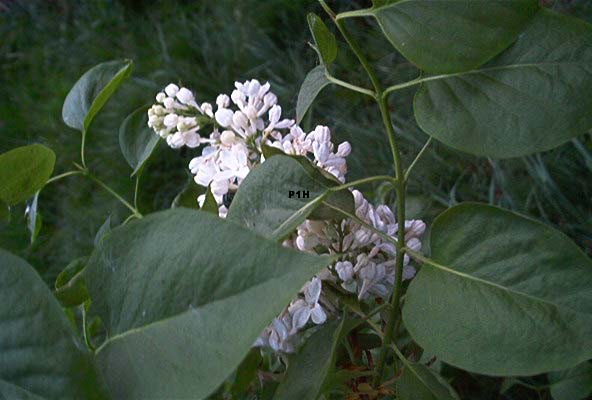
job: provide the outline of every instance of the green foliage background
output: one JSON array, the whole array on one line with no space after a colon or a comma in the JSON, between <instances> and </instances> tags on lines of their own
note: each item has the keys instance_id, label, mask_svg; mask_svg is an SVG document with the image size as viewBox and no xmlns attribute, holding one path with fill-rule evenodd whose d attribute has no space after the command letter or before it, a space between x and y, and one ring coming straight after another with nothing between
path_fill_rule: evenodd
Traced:
<instances>
[{"instance_id":1,"label":"green foliage background","mask_svg":"<svg viewBox=\"0 0 592 400\"><path fill-rule=\"evenodd\" d=\"M92 170L119 191L131 197L134 182L128 178L131 172L119 149L117 128L126 116L138 107L151 102L156 92L168 82L179 82L193 90L200 101L213 101L219 92L231 93L234 81L253 78L270 81L287 115L294 115L298 89L307 72L315 66L316 56L307 43L312 40L306 25L306 14L311 11L324 15L315 0L126 1L0 0L0 152L38 141L52 148L58 156L55 174L67 171L78 157L80 134L64 125L60 111L67 92L82 73L99 62L120 58L132 58L136 64L133 76L99 114L88 132L87 159ZM461 201L474 200L494 204L534 216L557 227L574 239L587 253L592 255L592 136L590 132L557 149L528 157L500 161L474 157L434 144L417 167L409 187L409 216L430 220L442 210ZM0 228L0 246L30 260L49 284L71 259L90 254L95 234L108 215L120 223L127 212L105 192L76 176L44 189L39 204L44 226L36 242L30 246L22 206L13 209L11 226ZM388 148L378 112L368 99L332 85L323 91L302 124L309 130L319 123L331 126L335 142L349 140L354 148L349 160L349 180L373 174L391 173ZM197 151L186 149L178 152L161 145L143 177L140 208L144 213L168 207L187 180L187 164ZM374 62L384 82L390 84L414 78L418 71L398 55L368 20L358 19L347 23ZM415 88L396 93L390 104L407 165L428 138L415 125L411 107ZM368 85L353 56L340 46L335 76L364 86ZM546 0L544 5L592 22L592 3L588 0ZM467 376L455 382L460 393L484 393L499 381L492 379L477 379ZM369 2L333 1L334 8L351 9L367 6ZM392 202L392 195L374 188L375 199Z\"/></svg>"}]
</instances>

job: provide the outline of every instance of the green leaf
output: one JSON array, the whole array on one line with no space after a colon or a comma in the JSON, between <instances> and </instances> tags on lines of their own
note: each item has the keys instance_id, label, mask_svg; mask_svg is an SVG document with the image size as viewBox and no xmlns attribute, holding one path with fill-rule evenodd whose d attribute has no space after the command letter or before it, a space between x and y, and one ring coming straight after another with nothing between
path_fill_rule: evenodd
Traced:
<instances>
[{"instance_id":1,"label":"green leaf","mask_svg":"<svg viewBox=\"0 0 592 400\"><path fill-rule=\"evenodd\" d=\"M342 219L343 215L322 204L325 202L348 212L354 213L354 201L351 192L347 190L343 190L332 192L328 189L341 185L339 181L314 166L307 158L300 156L290 156L283 154L273 156L252 170L242 183L233 200L228 213L228 219L239 223L266 237L278 240L283 238L289 234L307 218L314 219ZM308 191L308 197L303 197L303 191ZM300 190L300 197L295 195Z\"/></svg>"},{"instance_id":2,"label":"green leaf","mask_svg":"<svg viewBox=\"0 0 592 400\"><path fill-rule=\"evenodd\" d=\"M446 76L435 77L422 85L415 98L414 105L417 122L425 132L451 147L473 154L502 158L518 156L551 149L592 128L592 98L586 94L592 92L592 27L582 21L547 11L540 11L514 45L480 70Z\"/></svg>"},{"instance_id":3,"label":"green leaf","mask_svg":"<svg viewBox=\"0 0 592 400\"><path fill-rule=\"evenodd\" d=\"M45 184L53 172L56 157L52 150L42 145L35 144L16 148L0 155L0 200L9 205L20 203L34 196Z\"/></svg>"},{"instance_id":4,"label":"green leaf","mask_svg":"<svg viewBox=\"0 0 592 400\"><path fill-rule=\"evenodd\" d=\"M196 184L194 180L192 175L189 175L187 183L183 190L177 194L172 203L170 208L175 208L182 207L194 209L199 209L199 205L197 199L198 196L204 193L204 187Z\"/></svg>"},{"instance_id":5,"label":"green leaf","mask_svg":"<svg viewBox=\"0 0 592 400\"><path fill-rule=\"evenodd\" d=\"M0 249L0 327L0 395L12 399L17 395L26 398L26 391L48 399L98 399L102 397L90 355L79 342L60 306L42 280L27 262L5 251Z\"/></svg>"},{"instance_id":6,"label":"green leaf","mask_svg":"<svg viewBox=\"0 0 592 400\"><path fill-rule=\"evenodd\" d=\"M108 216L104 223L101 226L97 232L94 239L94 247L98 246L99 243L102 238L107 234L111 232L111 216Z\"/></svg>"},{"instance_id":7,"label":"green leaf","mask_svg":"<svg viewBox=\"0 0 592 400\"><path fill-rule=\"evenodd\" d=\"M147 124L148 119L147 112L148 107L144 106L137 109L125 118L119 129L119 141L121 150L125 159L133 170L132 176L136 174L140 170L156 148L159 142L159 137Z\"/></svg>"},{"instance_id":8,"label":"green leaf","mask_svg":"<svg viewBox=\"0 0 592 400\"><path fill-rule=\"evenodd\" d=\"M548 377L550 384L550 392L553 400L582 400L588 397L592 392L592 365L589 361L567 370L549 373Z\"/></svg>"},{"instance_id":9,"label":"green leaf","mask_svg":"<svg viewBox=\"0 0 592 400\"><path fill-rule=\"evenodd\" d=\"M317 96L323 88L330 84L330 82L326 76L326 69L324 65L319 65L311 70L307 75L300 88L297 101L296 112L296 117L297 123L300 123L308 110Z\"/></svg>"},{"instance_id":10,"label":"green leaf","mask_svg":"<svg viewBox=\"0 0 592 400\"><path fill-rule=\"evenodd\" d=\"M258 335L294 296L306 281L332 260L328 257L319 257L288 249L255 235L250 231L204 212L179 208L153 214L115 229L101 241L88 263L84 273L93 302L89 314L100 316L109 338L97 351L97 358L113 398L205 398L219 386L246 356Z\"/></svg>"},{"instance_id":11,"label":"green leaf","mask_svg":"<svg viewBox=\"0 0 592 400\"><path fill-rule=\"evenodd\" d=\"M537 0L441 0L437 1L415 0L403 0L382 7L374 8L370 12L376 19L384 34L394 47L408 59L422 70L433 73L450 73L470 70L478 67L500 53L515 41L539 8Z\"/></svg>"},{"instance_id":12,"label":"green leaf","mask_svg":"<svg viewBox=\"0 0 592 400\"><path fill-rule=\"evenodd\" d=\"M88 291L84 282L84 278L82 272L88 260L88 257L81 257L70 262L62 272L57 276L55 284L55 296L63 307L71 307L82 304L89 299Z\"/></svg>"},{"instance_id":13,"label":"green leaf","mask_svg":"<svg viewBox=\"0 0 592 400\"><path fill-rule=\"evenodd\" d=\"M262 360L260 348L252 348L238 367L235 373L231 388L232 395L241 395L247 393L250 386L257 376L259 366Z\"/></svg>"},{"instance_id":14,"label":"green leaf","mask_svg":"<svg viewBox=\"0 0 592 400\"><path fill-rule=\"evenodd\" d=\"M28 204L25 212L27 220L27 227L29 231L30 235L30 242L32 245L35 241L41 229L42 225L42 221L40 213L38 211L38 200L39 192L37 192L30 203Z\"/></svg>"},{"instance_id":15,"label":"green leaf","mask_svg":"<svg viewBox=\"0 0 592 400\"><path fill-rule=\"evenodd\" d=\"M9 400L13 399L24 400L45 400L45 398L36 395L20 387L0 379L0 398L3 400Z\"/></svg>"},{"instance_id":16,"label":"green leaf","mask_svg":"<svg viewBox=\"0 0 592 400\"><path fill-rule=\"evenodd\" d=\"M440 376L434 371L422 364L411 362L405 360L405 366L401 375L396 382L396 387L397 399L404 400L460 400L459 396L455 393L454 389Z\"/></svg>"},{"instance_id":17,"label":"green leaf","mask_svg":"<svg viewBox=\"0 0 592 400\"><path fill-rule=\"evenodd\" d=\"M4 201L0 200L0 221L3 222L9 223L11 215L10 214L10 207Z\"/></svg>"},{"instance_id":18,"label":"green leaf","mask_svg":"<svg viewBox=\"0 0 592 400\"><path fill-rule=\"evenodd\" d=\"M130 60L116 60L99 64L85 72L72 88L65 99L62 110L62 117L66 125L82 132L86 132L95 115L99 112L113 94L126 79L130 76L133 69L133 62Z\"/></svg>"},{"instance_id":19,"label":"green leaf","mask_svg":"<svg viewBox=\"0 0 592 400\"><path fill-rule=\"evenodd\" d=\"M439 216L433 224L430 236L432 260L428 259L409 286L403 310L404 323L414 340L428 352L445 362L468 371L489 375L512 376L532 375L571 367L592 357L592 261L568 238L558 231L539 222L496 207L468 203L451 208Z\"/></svg>"},{"instance_id":20,"label":"green leaf","mask_svg":"<svg viewBox=\"0 0 592 400\"><path fill-rule=\"evenodd\" d=\"M309 13L307 17L309 28L313 37L321 62L327 67L334 61L337 55L337 45L335 36L331 33L321 18L313 13Z\"/></svg>"},{"instance_id":21,"label":"green leaf","mask_svg":"<svg viewBox=\"0 0 592 400\"><path fill-rule=\"evenodd\" d=\"M212 192L211 191L211 186L208 186L208 188L205 194L205 198L203 206L201 208L202 211L208 212L217 216L219 215L219 211L218 204Z\"/></svg>"},{"instance_id":22,"label":"green leaf","mask_svg":"<svg viewBox=\"0 0 592 400\"><path fill-rule=\"evenodd\" d=\"M381 7L395 2L399 0L372 0L373 8L374 6L376 8Z\"/></svg>"},{"instance_id":23,"label":"green leaf","mask_svg":"<svg viewBox=\"0 0 592 400\"><path fill-rule=\"evenodd\" d=\"M327 384L334 369L336 350L342 337L345 318L341 322L337 321L328 322L307 339L302 349L290 359L284 381L280 383L273 399L282 400L316 399L327 389Z\"/></svg>"}]
</instances>

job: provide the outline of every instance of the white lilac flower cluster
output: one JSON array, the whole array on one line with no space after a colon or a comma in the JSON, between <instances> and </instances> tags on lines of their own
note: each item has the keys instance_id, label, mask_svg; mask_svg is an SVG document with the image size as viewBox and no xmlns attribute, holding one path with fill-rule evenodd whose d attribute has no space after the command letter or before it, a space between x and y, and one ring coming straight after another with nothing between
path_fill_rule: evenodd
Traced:
<instances>
[{"instance_id":1,"label":"white lilac flower cluster","mask_svg":"<svg viewBox=\"0 0 592 400\"><path fill-rule=\"evenodd\" d=\"M228 210L225 201L226 195L234 193L254 166L265 161L261 151L262 144L278 148L287 154L305 156L316 165L335 176L339 181L344 182L347 171L346 157L351 153L351 145L345 141L334 148L329 128L320 125L307 134L291 119L282 119L282 109L277 103L277 96L271 92L269 83L262 84L254 79L242 83L237 81L230 96L222 94L217 97L215 112L210 102L198 105L193 94L187 89L170 83L156 98L157 103L150 108L148 125L173 148L192 147L207 144L200 156L192 159L189 166L196 183L210 189L219 207L219 215L224 218ZM256 341L255 346L270 347L277 352L293 352L300 341L299 333L309 325L323 324L334 307L323 292L323 282L340 285L346 290L357 295L360 300L367 300L372 297L387 299L394 287L396 249L392 242L383 240L379 235L349 218L340 222L308 220L298 227L297 232L283 244L304 251L339 255L339 261L320 273L303 287L300 296L289 304ZM357 218L396 239L399 226L391 209L387 205L372 206L359 191L353 190ZM426 225L418 219L404 223L406 246L417 251L421 248L421 238ZM416 271L409 263L409 258L405 255L403 279L411 279ZM212 127L208 138L200 136L198 132L206 127ZM205 195L200 195L197 200L202 207Z\"/></svg>"},{"instance_id":2,"label":"white lilac flower cluster","mask_svg":"<svg viewBox=\"0 0 592 400\"><path fill-rule=\"evenodd\" d=\"M173 148L179 148L185 145L192 148L198 147L203 142L198 132L200 128L198 121L200 116L213 117L212 110L212 106L208 103L203 103L200 107L195 100L194 96L190 90L184 87L180 88L174 84L169 84L163 91L157 94L156 98L157 104L154 104L148 111L148 126L152 128L161 138L165 139L168 145Z\"/></svg>"},{"instance_id":3,"label":"white lilac flower cluster","mask_svg":"<svg viewBox=\"0 0 592 400\"><path fill-rule=\"evenodd\" d=\"M312 251L320 246L331 254L340 254L340 260L334 266L334 272L338 279L338 283L346 290L357 295L360 300L365 300L372 296L382 298L388 298L394 286L396 250L395 246L392 242L384 240L380 235L368 229L351 219L345 219L339 223L308 220L298 227L297 234L292 245L302 251ZM385 205L381 205L375 208L363 196L361 192L353 190L356 216L367 224L395 239L398 233L399 226L391 209ZM421 248L421 238L426 228L425 223L420 220L405 221L405 242L407 247L418 252ZM403 279L411 279L415 274L415 270L409 263L409 257L405 254L404 259Z\"/></svg>"}]
</instances>

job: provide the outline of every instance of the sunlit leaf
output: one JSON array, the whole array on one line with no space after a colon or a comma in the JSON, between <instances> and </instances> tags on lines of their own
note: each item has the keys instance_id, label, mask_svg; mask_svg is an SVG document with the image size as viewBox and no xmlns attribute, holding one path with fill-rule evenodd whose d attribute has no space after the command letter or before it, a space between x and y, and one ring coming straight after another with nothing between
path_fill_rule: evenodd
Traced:
<instances>
[{"instance_id":1,"label":"sunlit leaf","mask_svg":"<svg viewBox=\"0 0 592 400\"><path fill-rule=\"evenodd\" d=\"M133 62L130 60L116 60L99 64L86 71L72 88L65 99L62 110L62 117L66 125L82 132L86 131L95 116L102 108L113 94L119 87L131 74L133 67Z\"/></svg>"},{"instance_id":2,"label":"sunlit leaf","mask_svg":"<svg viewBox=\"0 0 592 400\"><path fill-rule=\"evenodd\" d=\"M56 157L52 150L42 145L35 144L16 148L0 155L0 200L9 205L20 203L34 196L45 184L53 172Z\"/></svg>"}]
</instances>

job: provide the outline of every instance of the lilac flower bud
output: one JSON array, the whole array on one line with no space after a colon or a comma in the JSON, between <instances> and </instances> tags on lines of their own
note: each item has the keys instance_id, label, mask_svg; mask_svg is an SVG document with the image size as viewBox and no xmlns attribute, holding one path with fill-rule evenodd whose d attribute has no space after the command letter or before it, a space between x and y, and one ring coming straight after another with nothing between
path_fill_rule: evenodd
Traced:
<instances>
[{"instance_id":1,"label":"lilac flower bud","mask_svg":"<svg viewBox=\"0 0 592 400\"><path fill-rule=\"evenodd\" d=\"M229 106L230 102L230 101L229 97L225 94L221 94L217 96L216 100L216 104L219 110L221 108L226 108Z\"/></svg>"},{"instance_id":2,"label":"lilac flower bud","mask_svg":"<svg viewBox=\"0 0 592 400\"><path fill-rule=\"evenodd\" d=\"M275 94L271 93L267 93L264 97L263 100L265 108L266 107L270 107L277 104L277 97Z\"/></svg>"},{"instance_id":3,"label":"lilac flower bud","mask_svg":"<svg viewBox=\"0 0 592 400\"><path fill-rule=\"evenodd\" d=\"M331 137L329 128L325 126L319 125L318 125L313 132L313 134L314 140L320 143L326 143L330 141Z\"/></svg>"},{"instance_id":4,"label":"lilac flower bud","mask_svg":"<svg viewBox=\"0 0 592 400\"><path fill-rule=\"evenodd\" d=\"M347 157L351 152L351 147L350 143L346 141L346 142L341 143L338 147L337 153L336 154L340 157Z\"/></svg>"},{"instance_id":5,"label":"lilac flower bud","mask_svg":"<svg viewBox=\"0 0 592 400\"><path fill-rule=\"evenodd\" d=\"M223 131L220 137L220 139L221 143L227 146L231 145L235 142L236 138L235 134L231 131L230 130L227 130Z\"/></svg>"},{"instance_id":6,"label":"lilac flower bud","mask_svg":"<svg viewBox=\"0 0 592 400\"><path fill-rule=\"evenodd\" d=\"M165 89L165 93L170 97L174 97L177 93L179 91L179 87L177 85L170 83L172 84L167 85Z\"/></svg>"},{"instance_id":7,"label":"lilac flower bud","mask_svg":"<svg viewBox=\"0 0 592 400\"><path fill-rule=\"evenodd\" d=\"M166 115L163 121L164 125L168 128L171 128L176 127L178 120L178 116L175 114L170 114Z\"/></svg>"},{"instance_id":8,"label":"lilac flower bud","mask_svg":"<svg viewBox=\"0 0 592 400\"><path fill-rule=\"evenodd\" d=\"M175 103L173 98L172 97L168 97L163 100L163 104L166 109L171 110L174 108L174 103Z\"/></svg>"},{"instance_id":9,"label":"lilac flower bud","mask_svg":"<svg viewBox=\"0 0 592 400\"><path fill-rule=\"evenodd\" d=\"M278 105L273 105L269 111L269 117L270 125L275 125L279 120L281 116L281 112L282 110L280 106Z\"/></svg>"},{"instance_id":10,"label":"lilac flower bud","mask_svg":"<svg viewBox=\"0 0 592 400\"><path fill-rule=\"evenodd\" d=\"M420 240L418 238L414 237L406 241L406 247L407 247L413 251L417 252L421 250L422 244Z\"/></svg>"},{"instance_id":11,"label":"lilac flower bud","mask_svg":"<svg viewBox=\"0 0 592 400\"><path fill-rule=\"evenodd\" d=\"M232 110L225 108L220 108L216 111L215 116L215 118L218 124L223 127L227 127L231 125L233 116L233 114Z\"/></svg>"},{"instance_id":12,"label":"lilac flower bud","mask_svg":"<svg viewBox=\"0 0 592 400\"><path fill-rule=\"evenodd\" d=\"M176 98L183 104L190 104L195 102L195 100L194 96L191 92L191 91L184 87L183 87L179 89L179 90L176 94Z\"/></svg>"},{"instance_id":13,"label":"lilac flower bud","mask_svg":"<svg viewBox=\"0 0 592 400\"><path fill-rule=\"evenodd\" d=\"M185 143L188 147L193 148L198 147L200 144L201 138L199 134L195 133L189 133L185 134Z\"/></svg>"},{"instance_id":14,"label":"lilac flower bud","mask_svg":"<svg viewBox=\"0 0 592 400\"><path fill-rule=\"evenodd\" d=\"M237 126L243 129L245 129L249 127L249 122L248 118L244 113L240 111L237 111L233 114L232 119L232 123Z\"/></svg>"},{"instance_id":15,"label":"lilac flower bud","mask_svg":"<svg viewBox=\"0 0 592 400\"><path fill-rule=\"evenodd\" d=\"M211 118L215 117L214 116L212 104L205 102L201 104L201 108L204 114Z\"/></svg>"}]
</instances>

